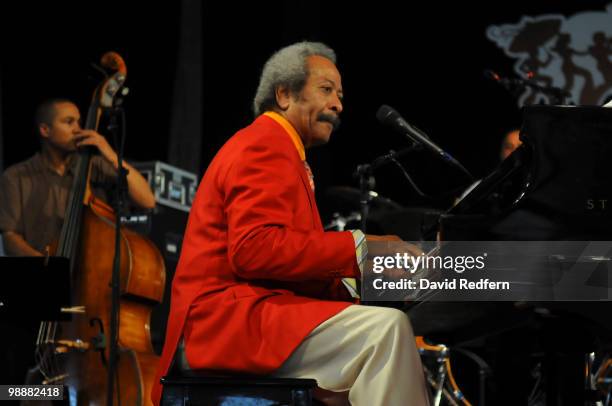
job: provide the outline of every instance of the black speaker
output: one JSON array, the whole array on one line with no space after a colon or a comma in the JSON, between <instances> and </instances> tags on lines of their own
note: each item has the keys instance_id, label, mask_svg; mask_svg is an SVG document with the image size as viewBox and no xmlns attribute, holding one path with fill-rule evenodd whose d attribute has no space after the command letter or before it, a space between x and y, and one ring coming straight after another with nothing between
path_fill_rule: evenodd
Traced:
<instances>
[{"instance_id":1,"label":"black speaker","mask_svg":"<svg viewBox=\"0 0 612 406\"><path fill-rule=\"evenodd\" d=\"M169 311L172 280L178 263L184 233L189 213L185 211L158 204L152 213L134 213L122 218L122 223L133 230L148 237L158 248L163 256L166 268L166 281L162 303L154 307L151 317L151 335L152 343L156 353L161 354L165 337L167 319Z\"/></svg>"},{"instance_id":2,"label":"black speaker","mask_svg":"<svg viewBox=\"0 0 612 406\"><path fill-rule=\"evenodd\" d=\"M152 161L148 162L132 162L133 166L144 176L154 193L157 205L152 213L134 213L121 219L124 223L136 231L149 237L161 251L166 265L166 281L163 299L162 303L154 308L151 318L151 337L153 346L156 352L160 355L165 338L166 326L169 311L171 287L174 275L179 258L184 233L189 213L198 183L196 174L160 161Z\"/></svg>"}]
</instances>

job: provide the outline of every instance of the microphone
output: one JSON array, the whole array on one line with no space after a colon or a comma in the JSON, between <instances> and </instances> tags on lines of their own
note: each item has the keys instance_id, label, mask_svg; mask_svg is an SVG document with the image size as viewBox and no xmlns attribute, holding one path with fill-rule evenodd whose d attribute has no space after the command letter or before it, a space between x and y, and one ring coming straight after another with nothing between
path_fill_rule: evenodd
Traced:
<instances>
[{"instance_id":1,"label":"microphone","mask_svg":"<svg viewBox=\"0 0 612 406\"><path fill-rule=\"evenodd\" d=\"M463 172L471 179L474 179L467 169L448 153L431 141L425 133L405 121L397 111L388 105L382 105L378 110L375 117L382 123L389 126L408 137L413 142L423 146L433 152L444 160L459 168Z\"/></svg>"},{"instance_id":2,"label":"microphone","mask_svg":"<svg viewBox=\"0 0 612 406\"><path fill-rule=\"evenodd\" d=\"M486 78L495 82L499 84L505 88L510 91L517 87L524 87L532 85L536 85L534 81L533 84L529 79L515 78L511 78L503 77L494 71L490 70L484 70L483 73Z\"/></svg>"},{"instance_id":3,"label":"microphone","mask_svg":"<svg viewBox=\"0 0 612 406\"><path fill-rule=\"evenodd\" d=\"M483 73L485 77L486 78L495 81L495 82L499 82L503 84L509 82L509 78L503 78L498 74L495 72L491 70L484 70Z\"/></svg>"},{"instance_id":4,"label":"microphone","mask_svg":"<svg viewBox=\"0 0 612 406\"><path fill-rule=\"evenodd\" d=\"M420 130L406 122L395 109L387 105L382 105L378 110L376 114L377 119L382 123L390 126L397 131L405 135L414 142L424 146L440 156L446 160L452 159L452 157L429 139L429 137Z\"/></svg>"},{"instance_id":5,"label":"microphone","mask_svg":"<svg viewBox=\"0 0 612 406\"><path fill-rule=\"evenodd\" d=\"M521 78L510 78L504 77L491 70L484 70L483 73L486 78L499 84L511 93L517 91L522 91L526 88L529 87L544 94L551 96L556 99L555 104L563 104L564 100L571 97L571 93L570 92L555 86L545 86L539 84L529 76L527 79Z\"/></svg>"}]
</instances>

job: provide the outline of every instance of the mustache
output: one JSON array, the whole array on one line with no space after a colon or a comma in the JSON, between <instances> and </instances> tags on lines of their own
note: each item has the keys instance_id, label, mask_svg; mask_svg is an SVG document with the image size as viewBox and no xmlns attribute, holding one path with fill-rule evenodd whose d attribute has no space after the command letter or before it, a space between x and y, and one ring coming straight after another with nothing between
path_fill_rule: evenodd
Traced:
<instances>
[{"instance_id":1,"label":"mustache","mask_svg":"<svg viewBox=\"0 0 612 406\"><path fill-rule=\"evenodd\" d=\"M333 125L333 130L335 130L340 126L341 122L340 118L338 116L330 114L321 113L317 116L317 120L323 122L327 122Z\"/></svg>"}]
</instances>

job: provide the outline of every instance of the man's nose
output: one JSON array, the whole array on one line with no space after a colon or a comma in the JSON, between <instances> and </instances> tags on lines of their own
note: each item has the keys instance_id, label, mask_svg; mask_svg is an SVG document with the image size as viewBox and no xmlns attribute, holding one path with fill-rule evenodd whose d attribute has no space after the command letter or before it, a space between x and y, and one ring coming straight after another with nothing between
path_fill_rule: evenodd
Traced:
<instances>
[{"instance_id":1,"label":"man's nose","mask_svg":"<svg viewBox=\"0 0 612 406\"><path fill-rule=\"evenodd\" d=\"M342 113L343 107L341 100L336 93L334 95L329 107L330 109L338 114Z\"/></svg>"}]
</instances>

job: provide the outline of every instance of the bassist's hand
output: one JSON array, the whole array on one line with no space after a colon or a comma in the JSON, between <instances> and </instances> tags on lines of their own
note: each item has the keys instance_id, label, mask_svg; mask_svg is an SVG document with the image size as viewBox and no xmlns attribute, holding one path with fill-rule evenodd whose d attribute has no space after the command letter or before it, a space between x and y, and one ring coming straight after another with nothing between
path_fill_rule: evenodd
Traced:
<instances>
[{"instance_id":1,"label":"bassist's hand","mask_svg":"<svg viewBox=\"0 0 612 406\"><path fill-rule=\"evenodd\" d=\"M83 129L78 132L75 136L75 140L76 146L80 148L86 146L93 146L97 148L102 156L110 163L115 167L117 167L117 155L104 136L93 130L87 130Z\"/></svg>"}]
</instances>

